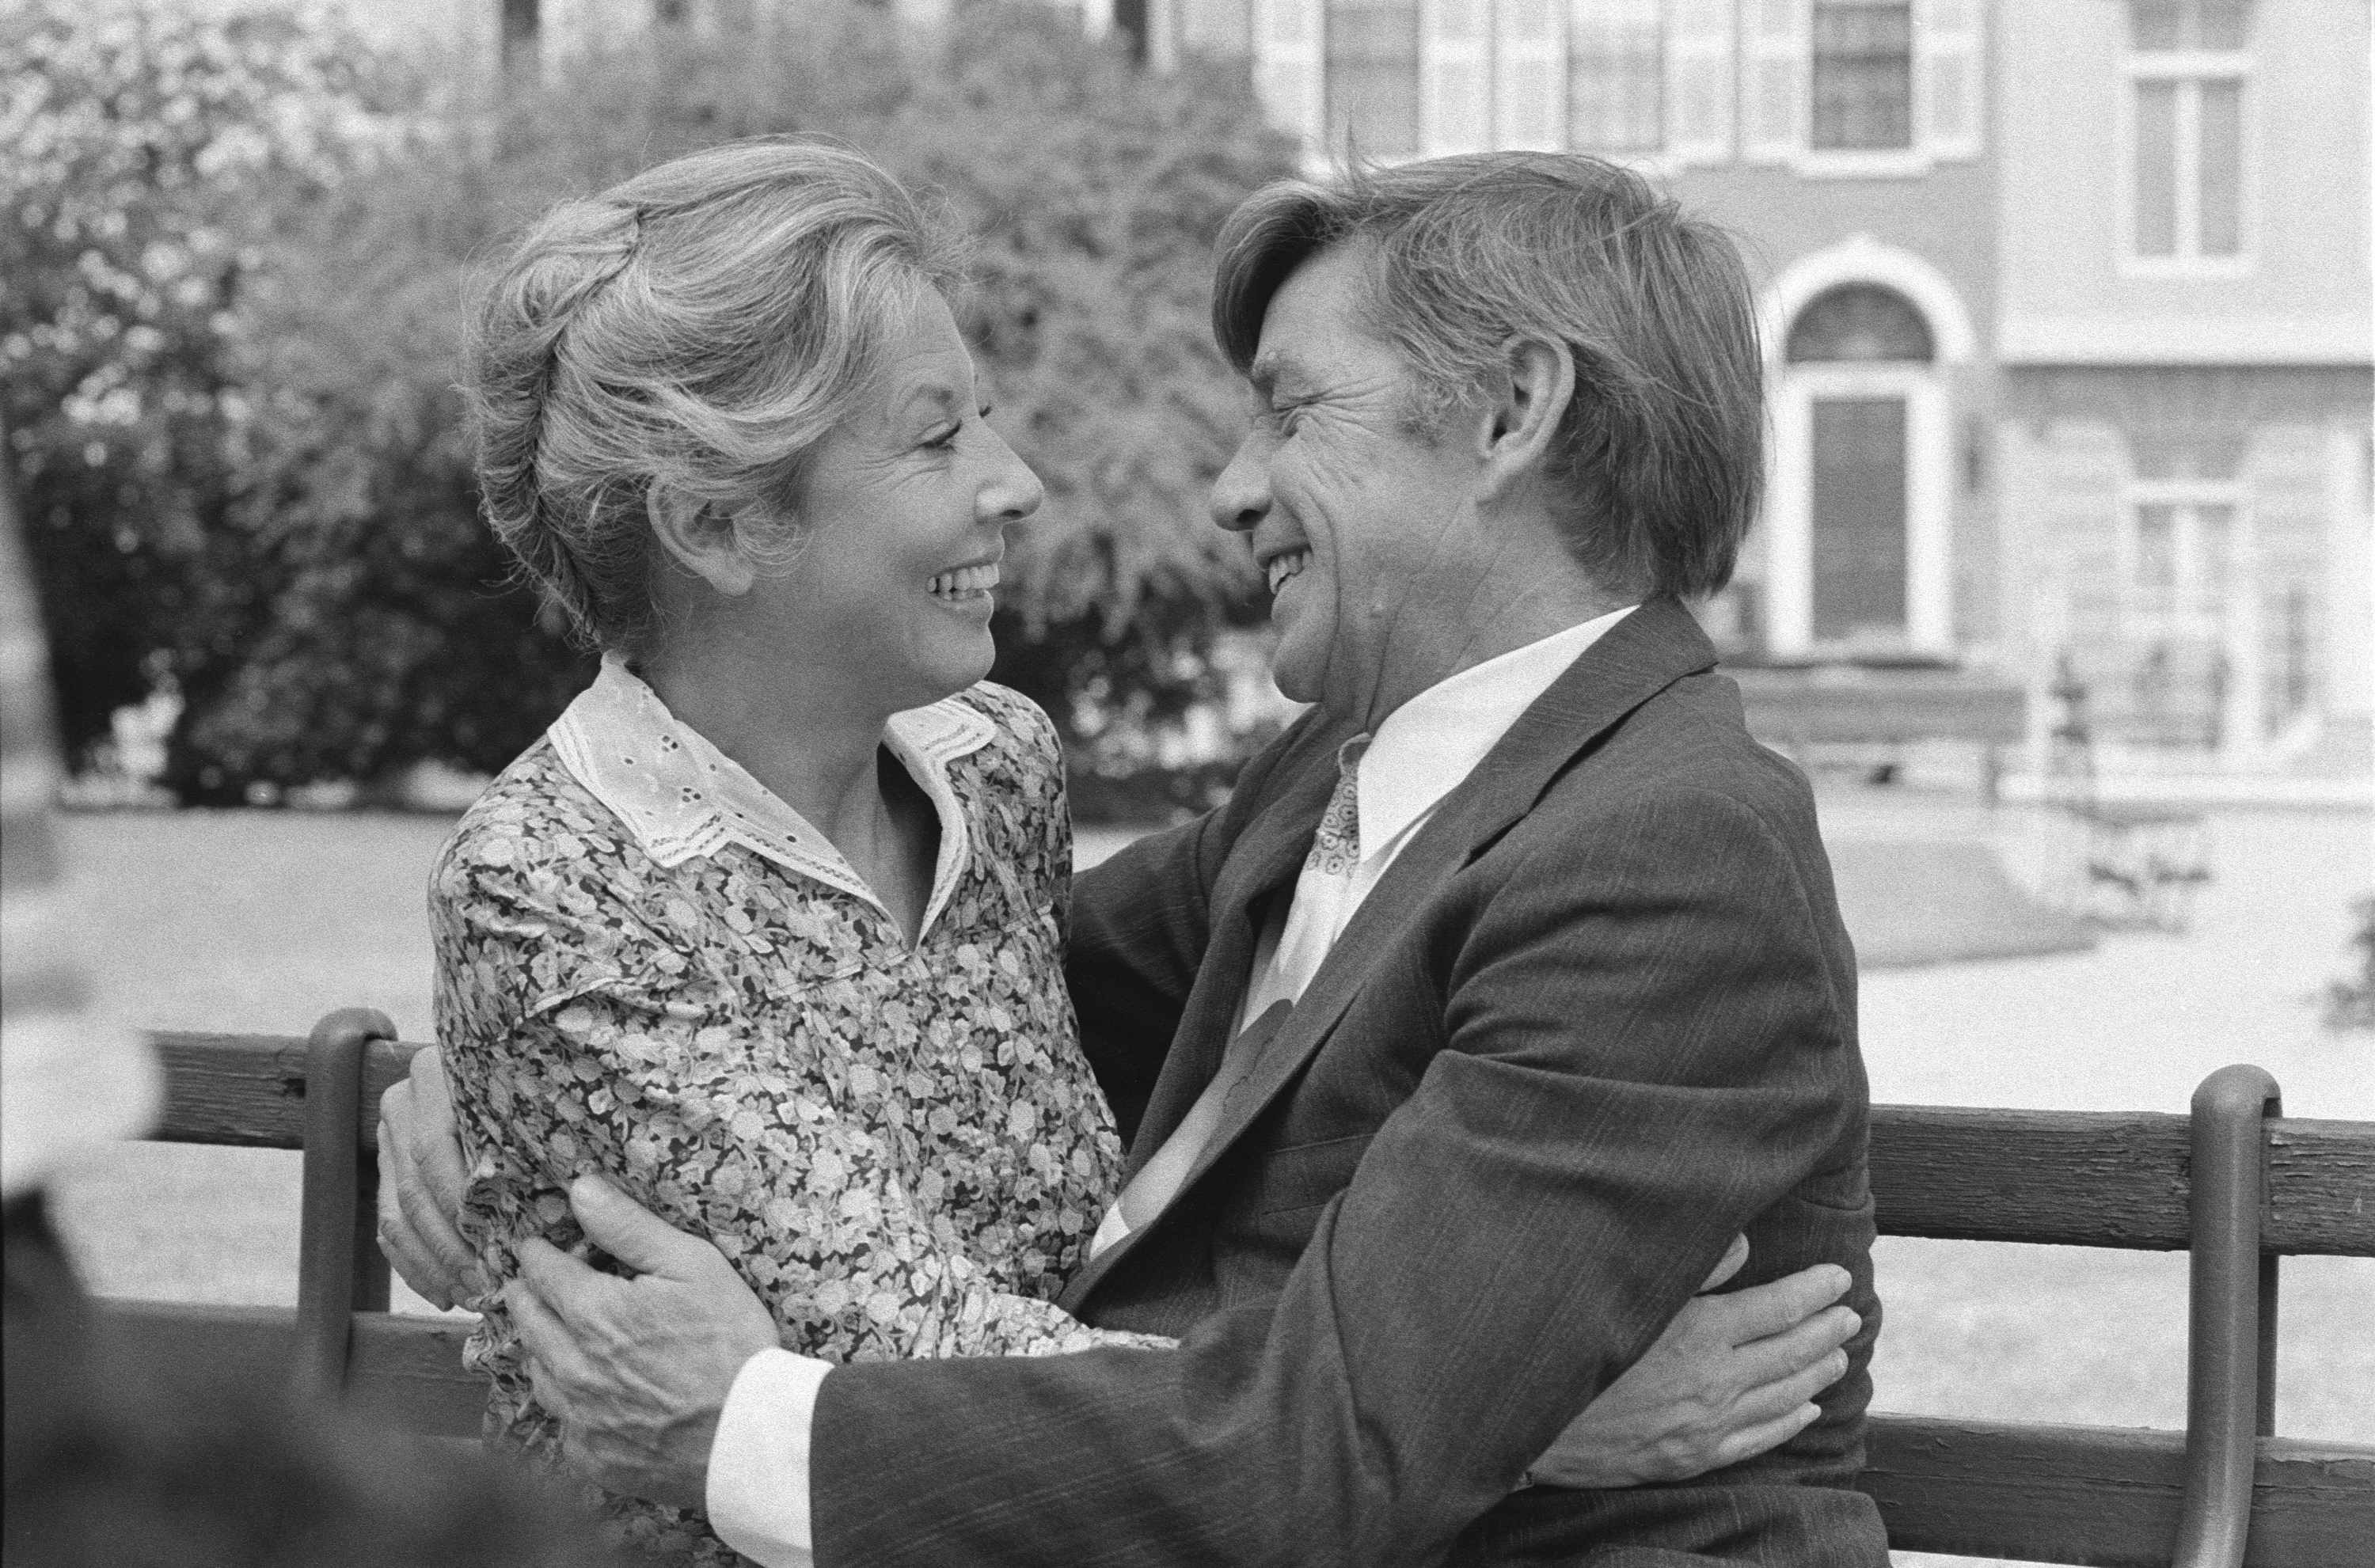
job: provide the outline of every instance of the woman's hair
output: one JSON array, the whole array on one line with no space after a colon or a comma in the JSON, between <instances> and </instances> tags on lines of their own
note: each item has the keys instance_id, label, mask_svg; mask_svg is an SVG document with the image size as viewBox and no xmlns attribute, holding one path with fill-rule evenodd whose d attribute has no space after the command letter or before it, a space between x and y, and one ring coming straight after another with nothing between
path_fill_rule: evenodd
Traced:
<instances>
[{"instance_id":1,"label":"woman's hair","mask_svg":"<svg viewBox=\"0 0 2375 1568\"><path fill-rule=\"evenodd\" d=\"M483 509L495 536L565 611L582 638L599 647L640 651L654 632L646 496L654 483L719 515L789 510L807 453L842 417L872 371L881 342L926 288L953 288L958 262L948 231L885 171L857 153L812 143L771 139L731 143L661 164L595 197L562 202L528 230L485 288L478 309L469 383Z\"/></svg>"},{"instance_id":2,"label":"woman's hair","mask_svg":"<svg viewBox=\"0 0 2375 1568\"><path fill-rule=\"evenodd\" d=\"M1269 301L1295 268L1321 250L1351 242L1372 245L1365 327L1400 355L1416 382L1413 430L1437 431L1444 416L1476 392L1513 336L1566 343L1575 360L1577 388L1558 430L1554 472L1569 498L1567 540L1583 568L1611 591L1699 596L1723 586L1757 507L1763 480L1762 362L1747 275L1730 236L1657 195L1638 175L1600 159L1573 155L1495 153L1356 171L1326 185L1284 181L1250 195L1223 227L1212 305L1215 338L1241 372L1251 368Z\"/></svg>"}]
</instances>

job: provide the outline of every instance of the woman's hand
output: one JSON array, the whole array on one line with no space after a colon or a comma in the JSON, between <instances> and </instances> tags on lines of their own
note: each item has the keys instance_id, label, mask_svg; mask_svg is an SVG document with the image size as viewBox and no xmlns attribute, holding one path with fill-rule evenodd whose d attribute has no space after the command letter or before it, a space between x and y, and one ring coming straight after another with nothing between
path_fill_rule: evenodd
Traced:
<instances>
[{"instance_id":1,"label":"woman's hand","mask_svg":"<svg viewBox=\"0 0 2375 1568\"><path fill-rule=\"evenodd\" d=\"M456 1228L467 1180L453 1105L436 1050L431 1047L412 1055L408 1076L383 1093L378 1128L378 1244L390 1266L416 1292L442 1309L477 1299L490 1288L472 1249Z\"/></svg>"},{"instance_id":2,"label":"woman's hand","mask_svg":"<svg viewBox=\"0 0 2375 1568\"><path fill-rule=\"evenodd\" d=\"M1843 1347L1861 1326L1858 1314L1836 1303L1851 1282L1845 1269L1820 1264L1773 1282L1725 1295L1694 1297L1642 1358L1592 1401L1527 1472L1530 1484L1601 1489L1685 1480L1740 1462L1785 1443L1819 1417L1814 1397L1845 1373L1849 1361ZM1704 1289L1712 1291L1746 1263L1746 1240L1737 1237Z\"/></svg>"}]
</instances>

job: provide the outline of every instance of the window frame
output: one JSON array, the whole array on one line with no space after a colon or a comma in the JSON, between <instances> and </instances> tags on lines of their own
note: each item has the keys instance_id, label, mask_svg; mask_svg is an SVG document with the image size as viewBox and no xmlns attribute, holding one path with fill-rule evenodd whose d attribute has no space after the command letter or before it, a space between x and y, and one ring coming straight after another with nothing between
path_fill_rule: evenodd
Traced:
<instances>
[{"instance_id":1,"label":"window frame","mask_svg":"<svg viewBox=\"0 0 2375 1568\"><path fill-rule=\"evenodd\" d=\"M2252 276L2257 266L2259 100L2250 45L2232 50L2139 51L2130 33L2118 82L2116 262L2121 275L2131 277L2231 278ZM2177 249L2172 255L2153 256L2139 253L2138 103L2140 87L2149 83L2168 83L2175 88L2174 183ZM2237 250L2232 255L2208 256L2201 253L2202 99L2204 83L2234 82L2238 89Z\"/></svg>"},{"instance_id":2,"label":"window frame","mask_svg":"<svg viewBox=\"0 0 2375 1568\"><path fill-rule=\"evenodd\" d=\"M2227 601L2250 573L2251 525L2248 487L2239 480L2135 480L2121 487L2120 520L2114 545L2114 573L2122 638L2196 638L2226 644L2227 638ZM2167 506L2173 510L2170 607L2148 608L2138 578L2142 511L2147 506ZM2225 508L2229 514L2227 548L2227 580L2218 610L2204 610L2200 513L2210 507Z\"/></svg>"},{"instance_id":3,"label":"window frame","mask_svg":"<svg viewBox=\"0 0 2375 1568\"><path fill-rule=\"evenodd\" d=\"M1806 43L1804 75L1801 87L1804 100L1800 124L1802 156L1836 171L1861 162L1893 163L1918 159L1925 169L1929 160L1923 143L1920 101L1920 53L1919 40L1921 9L1915 0L1806 0L1803 8ZM1815 24L1818 13L1827 5L1848 9L1903 8L1907 29L1905 62L1905 146L1890 147L1822 147L1815 145L1816 82L1821 57Z\"/></svg>"},{"instance_id":4,"label":"window frame","mask_svg":"<svg viewBox=\"0 0 2375 1568\"><path fill-rule=\"evenodd\" d=\"M1802 178L1856 180L1919 177L1944 166L1984 159L1989 112L1987 30L1993 19L1982 0L1943 0L1960 22L1946 25L1941 0L1908 0L1910 37L1908 99L1911 145L1898 149L1816 148L1813 144L1814 75L1814 0L1745 0L1742 59L1751 65L1761 56L1792 61L1793 84L1792 129L1788 142L1747 139L1746 160L1781 165ZM1936 65L1941 52L1962 54L1967 63L1966 127L1959 134L1942 135L1932 124ZM1780 6L1791 18L1786 33L1749 36L1758 12L1766 6Z\"/></svg>"}]
</instances>

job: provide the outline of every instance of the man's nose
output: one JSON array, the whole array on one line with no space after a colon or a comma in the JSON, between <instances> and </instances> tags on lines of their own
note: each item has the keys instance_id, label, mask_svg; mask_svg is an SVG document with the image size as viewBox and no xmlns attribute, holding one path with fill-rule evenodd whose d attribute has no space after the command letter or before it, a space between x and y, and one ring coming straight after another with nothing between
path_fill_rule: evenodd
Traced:
<instances>
[{"instance_id":1,"label":"man's nose","mask_svg":"<svg viewBox=\"0 0 2375 1568\"><path fill-rule=\"evenodd\" d=\"M1243 534L1256 528L1270 510L1270 497L1266 454L1258 450L1258 442L1250 436L1243 441L1213 485L1209 502L1210 515L1219 528Z\"/></svg>"}]
</instances>

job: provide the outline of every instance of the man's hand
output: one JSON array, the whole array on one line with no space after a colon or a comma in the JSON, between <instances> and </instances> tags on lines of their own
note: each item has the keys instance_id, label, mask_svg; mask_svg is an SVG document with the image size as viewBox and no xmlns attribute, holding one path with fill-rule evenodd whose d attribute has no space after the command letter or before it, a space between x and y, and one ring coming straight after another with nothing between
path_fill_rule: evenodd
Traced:
<instances>
[{"instance_id":1,"label":"man's hand","mask_svg":"<svg viewBox=\"0 0 2375 1568\"><path fill-rule=\"evenodd\" d=\"M475 1301L490 1288L472 1249L456 1228L467 1179L453 1106L436 1049L416 1052L409 1064L408 1078L391 1086L383 1095L378 1133L378 1242L390 1266L417 1292L442 1309Z\"/></svg>"},{"instance_id":2,"label":"man's hand","mask_svg":"<svg viewBox=\"0 0 2375 1568\"><path fill-rule=\"evenodd\" d=\"M1845 1269L1820 1264L1776 1281L1722 1296L1695 1296L1644 1356L1597 1397L1528 1471L1532 1484L1576 1488L1611 1488L1689 1479L1752 1457L1792 1438L1820 1415L1813 1398L1844 1374L1849 1363L1843 1346L1861 1326L1857 1313L1835 1303L1851 1283ZM1744 1238L1737 1237L1703 1289L1712 1291L1738 1271L1749 1255Z\"/></svg>"},{"instance_id":3,"label":"man's hand","mask_svg":"<svg viewBox=\"0 0 2375 1568\"><path fill-rule=\"evenodd\" d=\"M773 1317L713 1244L671 1228L598 1177L585 1176L571 1185L572 1209L589 1240L637 1272L630 1280L601 1273L538 1238L520 1248L521 1275L502 1291L522 1337L537 1400L562 1422L562 1454L573 1470L609 1490L690 1509L703 1505L710 1449L725 1403L738 1373L751 1356L780 1343Z\"/></svg>"}]
</instances>

